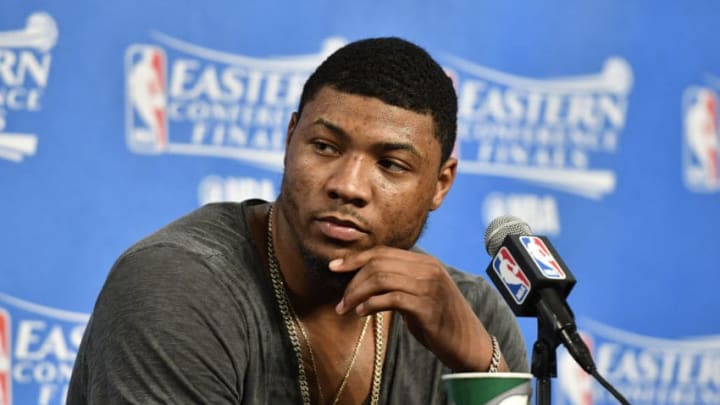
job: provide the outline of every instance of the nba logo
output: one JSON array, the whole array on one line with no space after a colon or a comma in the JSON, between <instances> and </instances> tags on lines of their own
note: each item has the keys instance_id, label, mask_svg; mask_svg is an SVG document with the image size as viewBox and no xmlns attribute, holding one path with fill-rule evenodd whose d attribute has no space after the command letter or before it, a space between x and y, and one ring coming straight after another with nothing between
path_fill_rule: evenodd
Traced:
<instances>
[{"instance_id":1,"label":"nba logo","mask_svg":"<svg viewBox=\"0 0 720 405\"><path fill-rule=\"evenodd\" d=\"M534 236L523 236L519 238L524 247L545 277L552 279L565 279L566 275L543 241L539 238Z\"/></svg>"},{"instance_id":2,"label":"nba logo","mask_svg":"<svg viewBox=\"0 0 720 405\"><path fill-rule=\"evenodd\" d=\"M527 297L531 288L530 283L525 275L518 266L516 261L506 247L501 247L492 262L492 266L493 270L502 281L503 284L510 293L517 304L522 304Z\"/></svg>"},{"instance_id":3,"label":"nba logo","mask_svg":"<svg viewBox=\"0 0 720 405\"><path fill-rule=\"evenodd\" d=\"M12 387L11 370L11 363L10 352L11 348L10 341L10 325L11 323L9 314L4 310L0 308L0 405L11 405L11 391Z\"/></svg>"},{"instance_id":4,"label":"nba logo","mask_svg":"<svg viewBox=\"0 0 720 405\"><path fill-rule=\"evenodd\" d=\"M683 102L684 116L684 131L683 154L684 177L686 185L690 190L698 192L711 192L720 190L720 171L719 165L720 134L718 130L717 94L712 89L694 86L685 90Z\"/></svg>"},{"instance_id":5,"label":"nba logo","mask_svg":"<svg viewBox=\"0 0 720 405\"><path fill-rule=\"evenodd\" d=\"M130 149L139 153L160 153L167 147L168 141L167 106L166 77L166 57L164 52L160 47L141 45L134 45L128 48L125 59L126 83L126 118L127 142Z\"/></svg>"}]
</instances>

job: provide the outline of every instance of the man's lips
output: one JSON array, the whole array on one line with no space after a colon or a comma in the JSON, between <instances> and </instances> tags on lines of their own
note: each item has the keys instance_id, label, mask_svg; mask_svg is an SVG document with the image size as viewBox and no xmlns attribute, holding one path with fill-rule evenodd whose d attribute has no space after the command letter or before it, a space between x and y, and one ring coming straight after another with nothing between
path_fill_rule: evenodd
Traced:
<instances>
[{"instance_id":1,"label":"man's lips","mask_svg":"<svg viewBox=\"0 0 720 405\"><path fill-rule=\"evenodd\" d=\"M318 219L320 230L327 237L347 242L352 242L358 240L367 234L367 231L357 222L351 219L347 218L332 216L325 216Z\"/></svg>"}]
</instances>

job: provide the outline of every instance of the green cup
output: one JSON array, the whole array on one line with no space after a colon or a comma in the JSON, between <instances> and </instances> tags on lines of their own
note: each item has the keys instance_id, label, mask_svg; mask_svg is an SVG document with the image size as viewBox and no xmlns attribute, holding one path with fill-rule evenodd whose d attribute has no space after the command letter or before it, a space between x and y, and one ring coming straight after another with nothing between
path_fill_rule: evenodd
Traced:
<instances>
[{"instance_id":1,"label":"green cup","mask_svg":"<svg viewBox=\"0 0 720 405\"><path fill-rule=\"evenodd\" d=\"M529 405L532 392L532 374L528 373L459 373L447 374L442 377L446 384L451 402L457 405Z\"/></svg>"}]
</instances>

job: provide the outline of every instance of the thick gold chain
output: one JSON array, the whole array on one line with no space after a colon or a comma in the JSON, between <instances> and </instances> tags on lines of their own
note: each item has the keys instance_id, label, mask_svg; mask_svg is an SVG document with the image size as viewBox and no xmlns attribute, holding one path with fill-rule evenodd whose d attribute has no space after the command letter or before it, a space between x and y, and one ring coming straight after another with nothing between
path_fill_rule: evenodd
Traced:
<instances>
[{"instance_id":1,"label":"thick gold chain","mask_svg":"<svg viewBox=\"0 0 720 405\"><path fill-rule=\"evenodd\" d=\"M323 394L318 375L313 351L307 334L292 306L274 253L273 232L273 206L271 205L268 215L267 226L267 243L268 265L274 293L282 317L292 344L298 365L298 381L303 403L303 405L312 405L309 385L303 359L299 335L301 334L307 346L320 400L324 402ZM380 389L382 377L382 358L384 342L383 335L383 313L378 313L372 316L374 325L375 352L371 390L371 405L378 405ZM333 405L337 404L343 390L346 385L355 362L370 319L368 316L365 321L359 337L352 354L350 362L333 401Z\"/></svg>"}]
</instances>

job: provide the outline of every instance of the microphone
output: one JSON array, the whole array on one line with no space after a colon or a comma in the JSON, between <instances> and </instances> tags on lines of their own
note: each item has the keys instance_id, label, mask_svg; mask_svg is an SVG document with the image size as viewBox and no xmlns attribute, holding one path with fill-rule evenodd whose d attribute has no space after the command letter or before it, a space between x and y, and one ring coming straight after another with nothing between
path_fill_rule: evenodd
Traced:
<instances>
[{"instance_id":1,"label":"microphone","mask_svg":"<svg viewBox=\"0 0 720 405\"><path fill-rule=\"evenodd\" d=\"M485 244L487 252L494 258L485 270L516 316L529 317L536 317L554 330L570 354L585 371L591 374L596 373L596 367L589 350L577 332L574 316L566 300L576 280L548 239L543 236L534 236L528 224L515 216L501 216L490 222L485 233Z\"/></svg>"}]
</instances>

